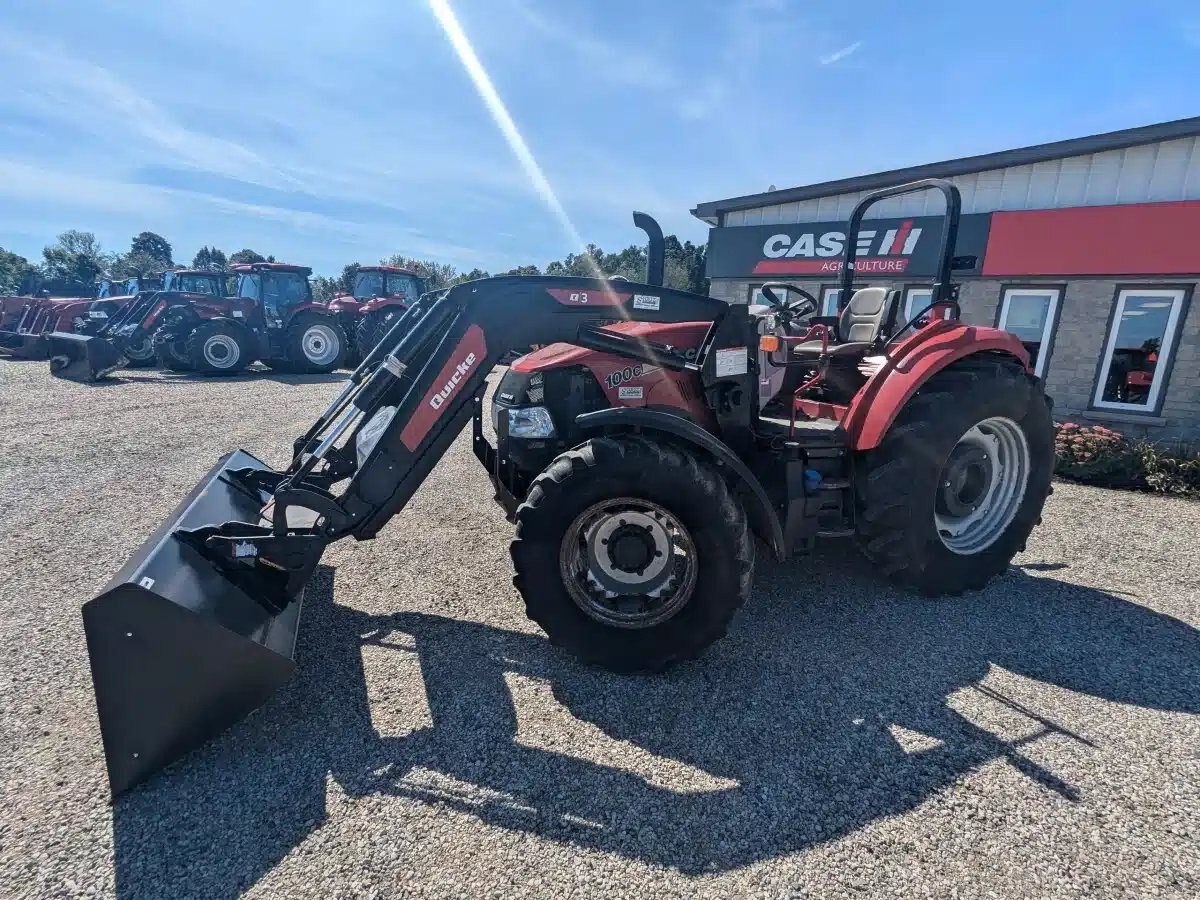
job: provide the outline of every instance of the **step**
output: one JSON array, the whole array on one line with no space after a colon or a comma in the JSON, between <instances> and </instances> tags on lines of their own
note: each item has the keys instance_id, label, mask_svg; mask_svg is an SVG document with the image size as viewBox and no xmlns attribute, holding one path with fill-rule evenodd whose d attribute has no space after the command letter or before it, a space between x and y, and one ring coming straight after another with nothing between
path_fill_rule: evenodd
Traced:
<instances>
[{"instance_id":1,"label":"step","mask_svg":"<svg viewBox=\"0 0 1200 900\"><path fill-rule=\"evenodd\" d=\"M851 528L841 528L837 529L825 529L817 531L817 536L821 538L834 538L851 537L855 535L855 529Z\"/></svg>"},{"instance_id":2,"label":"step","mask_svg":"<svg viewBox=\"0 0 1200 900\"><path fill-rule=\"evenodd\" d=\"M821 483L818 489L827 491L844 490L850 487L850 483L849 479L841 478L826 478Z\"/></svg>"}]
</instances>

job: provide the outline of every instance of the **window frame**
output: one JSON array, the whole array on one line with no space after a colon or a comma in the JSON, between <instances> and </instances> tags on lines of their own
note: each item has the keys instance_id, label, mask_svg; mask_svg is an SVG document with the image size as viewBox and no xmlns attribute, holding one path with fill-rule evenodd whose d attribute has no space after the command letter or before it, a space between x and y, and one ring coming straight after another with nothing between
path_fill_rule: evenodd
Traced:
<instances>
[{"instance_id":1,"label":"window frame","mask_svg":"<svg viewBox=\"0 0 1200 900\"><path fill-rule=\"evenodd\" d=\"M754 299L757 291L765 284L770 284L769 280L757 283L749 283L747 291L747 306L755 305ZM786 304L790 290L782 299ZM765 302L759 305L770 305ZM776 291L777 296L780 291Z\"/></svg>"},{"instance_id":2,"label":"window frame","mask_svg":"<svg viewBox=\"0 0 1200 900\"><path fill-rule=\"evenodd\" d=\"M1000 297L997 305L995 327L1003 331L1008 311L1006 305L1010 292L1032 294L1053 294L1053 300L1043 329L1041 345L1035 367L1035 375L1045 380L1049 362L1053 352L1067 286L1061 283L1006 283L1001 285Z\"/></svg>"},{"instance_id":3,"label":"window frame","mask_svg":"<svg viewBox=\"0 0 1200 900\"><path fill-rule=\"evenodd\" d=\"M834 308L832 312L826 312L827 298L827 294L841 292L840 284L824 284L820 285L818 297L820 301L820 307L817 313L818 316L825 317L831 316L836 317L841 313L836 300L834 304Z\"/></svg>"},{"instance_id":4,"label":"window frame","mask_svg":"<svg viewBox=\"0 0 1200 900\"><path fill-rule=\"evenodd\" d=\"M905 324L909 321L909 309L911 296L919 291L929 295L929 300L918 311L926 309L932 301L933 288L925 282L920 284L903 284L901 304L897 320L897 326Z\"/></svg>"},{"instance_id":5,"label":"window frame","mask_svg":"<svg viewBox=\"0 0 1200 900\"><path fill-rule=\"evenodd\" d=\"M1105 335L1095 373L1089 409L1138 416L1156 417L1160 415L1167 396L1170 377L1174 364L1177 350L1190 306L1193 284L1118 284L1114 290ZM1111 357L1120 323L1118 312L1123 308L1125 295L1132 295L1169 297L1174 301L1163 336L1163 345L1159 351L1159 360L1148 396L1148 403L1144 405L1101 400L1102 395L1111 365Z\"/></svg>"}]
</instances>

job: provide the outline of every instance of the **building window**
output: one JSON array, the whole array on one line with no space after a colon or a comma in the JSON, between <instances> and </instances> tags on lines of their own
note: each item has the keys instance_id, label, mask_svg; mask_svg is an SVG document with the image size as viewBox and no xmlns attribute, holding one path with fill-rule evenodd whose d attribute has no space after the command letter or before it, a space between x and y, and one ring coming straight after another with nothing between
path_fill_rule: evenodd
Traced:
<instances>
[{"instance_id":1,"label":"building window","mask_svg":"<svg viewBox=\"0 0 1200 900\"><path fill-rule=\"evenodd\" d=\"M761 285L751 285L749 293L749 304L769 306L771 305L761 291ZM783 288L773 286L772 291L779 300L786 304L788 300L789 291Z\"/></svg>"},{"instance_id":2,"label":"building window","mask_svg":"<svg viewBox=\"0 0 1200 900\"><path fill-rule=\"evenodd\" d=\"M916 314L925 312L919 324L923 324L929 320L928 308L932 301L932 290L928 288L909 288L905 294L902 324L909 322Z\"/></svg>"},{"instance_id":3,"label":"building window","mask_svg":"<svg viewBox=\"0 0 1200 900\"><path fill-rule=\"evenodd\" d=\"M822 290L820 316L837 316L839 312L838 305L841 289L828 287Z\"/></svg>"},{"instance_id":4,"label":"building window","mask_svg":"<svg viewBox=\"0 0 1200 900\"><path fill-rule=\"evenodd\" d=\"M1183 289L1128 288L1119 290L1100 367L1093 401L1095 407L1140 412L1152 412L1157 409L1176 342L1185 296Z\"/></svg>"},{"instance_id":5,"label":"building window","mask_svg":"<svg viewBox=\"0 0 1200 900\"><path fill-rule=\"evenodd\" d=\"M1043 378L1048 363L1052 336L1056 323L1061 293L1060 288L1006 288L1002 297L998 327L1016 336L1029 354L1036 374Z\"/></svg>"}]
</instances>

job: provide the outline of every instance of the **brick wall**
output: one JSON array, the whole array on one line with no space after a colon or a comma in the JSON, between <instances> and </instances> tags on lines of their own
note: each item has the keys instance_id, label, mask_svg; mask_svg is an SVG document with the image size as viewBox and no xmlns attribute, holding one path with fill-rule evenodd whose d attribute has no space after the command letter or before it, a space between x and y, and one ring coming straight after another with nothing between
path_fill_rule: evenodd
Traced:
<instances>
[{"instance_id":1,"label":"brick wall","mask_svg":"<svg viewBox=\"0 0 1200 900\"><path fill-rule=\"evenodd\" d=\"M1060 315L1045 375L1047 392L1054 397L1056 418L1109 425L1133 437L1159 441L1200 441L1200 282L1177 279L1160 279L1164 285L1191 284L1195 292L1175 350L1161 415L1155 416L1106 410L1089 410L1095 388L1098 363L1107 337L1108 324L1119 284L1152 284L1154 279L1122 280L1067 280L1065 293L1060 299ZM965 279L959 293L965 322L994 326L1003 289L1009 282L987 279ZM710 295L729 302L747 303L750 285L761 283L761 279L712 279ZM831 279L783 279L804 287L819 297L819 287L831 283ZM904 287L899 281L888 287ZM1064 282L1047 280L1050 285Z\"/></svg>"}]
</instances>

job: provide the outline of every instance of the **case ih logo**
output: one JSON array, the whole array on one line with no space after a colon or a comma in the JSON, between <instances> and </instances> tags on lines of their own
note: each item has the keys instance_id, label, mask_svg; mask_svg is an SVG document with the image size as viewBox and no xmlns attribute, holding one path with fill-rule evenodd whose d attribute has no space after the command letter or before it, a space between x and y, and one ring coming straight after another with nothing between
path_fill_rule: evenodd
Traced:
<instances>
[{"instance_id":1,"label":"case ih logo","mask_svg":"<svg viewBox=\"0 0 1200 900\"><path fill-rule=\"evenodd\" d=\"M762 253L765 258L754 266L755 274L815 274L840 272L841 258L845 248L846 234L842 231L809 232L794 236L784 233L772 235L763 244ZM912 220L904 220L898 227L874 230L866 229L859 232L854 267L858 272L902 273L907 270L909 259L916 248L923 229L915 226Z\"/></svg>"},{"instance_id":2,"label":"case ih logo","mask_svg":"<svg viewBox=\"0 0 1200 900\"><path fill-rule=\"evenodd\" d=\"M470 352L464 360L456 366L453 374L441 389L429 399L429 404L434 410L439 409L442 405L454 392L460 381L471 369L477 360L475 352Z\"/></svg>"}]
</instances>

